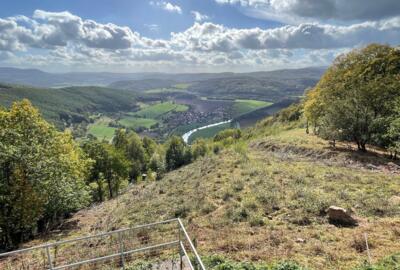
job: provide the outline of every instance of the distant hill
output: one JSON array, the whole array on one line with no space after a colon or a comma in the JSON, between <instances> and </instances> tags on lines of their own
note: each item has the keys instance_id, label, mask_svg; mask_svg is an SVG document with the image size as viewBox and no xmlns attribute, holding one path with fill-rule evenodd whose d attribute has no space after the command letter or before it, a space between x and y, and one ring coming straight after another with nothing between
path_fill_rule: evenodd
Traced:
<instances>
[{"instance_id":1,"label":"distant hill","mask_svg":"<svg viewBox=\"0 0 400 270\"><path fill-rule=\"evenodd\" d=\"M119 89L131 90L140 92L141 91L150 90L148 89L166 88L170 87L178 83L177 81L164 79L143 79L141 80L134 80L120 81L114 82L109 85L110 88Z\"/></svg>"},{"instance_id":2,"label":"distant hill","mask_svg":"<svg viewBox=\"0 0 400 270\"><path fill-rule=\"evenodd\" d=\"M266 100L276 102L288 97L298 96L302 96L306 88L315 86L324 72L325 68L306 68L304 69L284 70L268 72L258 72L238 75L226 78L218 78L198 82L190 86L188 90L196 93L201 96L228 99L233 99L239 97L250 99Z\"/></svg>"},{"instance_id":3,"label":"distant hill","mask_svg":"<svg viewBox=\"0 0 400 270\"><path fill-rule=\"evenodd\" d=\"M75 86L90 85L105 86L120 81L143 80L149 79L170 80L181 82L196 82L217 79L224 79L242 77L279 79L290 78L304 78L308 79L321 76L325 68L314 68L292 69L264 72L242 73L233 73L229 72L221 73L182 73L178 74L160 73L123 73L101 72L82 72L60 73L52 73L46 72L36 69L23 69L4 67L0 67L0 82L18 84L23 84L42 87L56 87Z\"/></svg>"},{"instance_id":4,"label":"distant hill","mask_svg":"<svg viewBox=\"0 0 400 270\"><path fill-rule=\"evenodd\" d=\"M15 101L27 98L32 102L34 106L38 107L45 118L55 124L61 129L65 122L76 122L87 121L88 115L97 112L114 112L124 110L134 109L136 97L134 93L124 90L112 89L101 87L72 87L55 89L43 88L38 88L19 85L0 84L0 106L9 107Z\"/></svg>"}]
</instances>

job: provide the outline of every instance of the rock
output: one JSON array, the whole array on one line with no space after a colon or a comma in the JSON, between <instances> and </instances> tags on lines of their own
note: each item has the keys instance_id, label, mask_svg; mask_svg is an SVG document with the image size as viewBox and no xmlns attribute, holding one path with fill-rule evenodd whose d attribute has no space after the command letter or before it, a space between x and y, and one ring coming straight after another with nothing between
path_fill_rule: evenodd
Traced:
<instances>
[{"instance_id":1,"label":"rock","mask_svg":"<svg viewBox=\"0 0 400 270\"><path fill-rule=\"evenodd\" d=\"M367 164L366 167L367 169L372 170L377 170L378 168L378 167L372 164Z\"/></svg>"},{"instance_id":2,"label":"rock","mask_svg":"<svg viewBox=\"0 0 400 270\"><path fill-rule=\"evenodd\" d=\"M305 240L302 238L297 238L296 241L296 243L305 243Z\"/></svg>"},{"instance_id":3,"label":"rock","mask_svg":"<svg viewBox=\"0 0 400 270\"><path fill-rule=\"evenodd\" d=\"M395 195L389 198L389 204L392 206L400 206L400 196L397 196Z\"/></svg>"},{"instance_id":4,"label":"rock","mask_svg":"<svg viewBox=\"0 0 400 270\"><path fill-rule=\"evenodd\" d=\"M340 207L334 206L330 206L327 211L329 222L335 225L344 226L357 226L358 222L356 218L352 217L352 215L345 209Z\"/></svg>"}]
</instances>

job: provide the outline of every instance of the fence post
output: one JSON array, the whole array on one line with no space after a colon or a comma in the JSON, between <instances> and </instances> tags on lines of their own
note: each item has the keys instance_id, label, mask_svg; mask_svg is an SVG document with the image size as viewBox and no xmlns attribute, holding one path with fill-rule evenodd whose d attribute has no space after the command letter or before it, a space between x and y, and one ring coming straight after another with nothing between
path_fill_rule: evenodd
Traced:
<instances>
[{"instance_id":1,"label":"fence post","mask_svg":"<svg viewBox=\"0 0 400 270\"><path fill-rule=\"evenodd\" d=\"M53 268L53 264L50 252L50 250L49 246L46 246L47 260L48 258L49 269L52 270Z\"/></svg>"},{"instance_id":2,"label":"fence post","mask_svg":"<svg viewBox=\"0 0 400 270\"><path fill-rule=\"evenodd\" d=\"M124 270L125 270L125 264L124 251L124 247L122 239L121 232L118 232L118 236L120 249L121 259L120 257L122 268Z\"/></svg>"},{"instance_id":3,"label":"fence post","mask_svg":"<svg viewBox=\"0 0 400 270\"><path fill-rule=\"evenodd\" d=\"M180 268L178 269L183 270L183 255L181 236L181 226L179 222L177 222L178 228L178 233L179 249L179 262Z\"/></svg>"}]
</instances>

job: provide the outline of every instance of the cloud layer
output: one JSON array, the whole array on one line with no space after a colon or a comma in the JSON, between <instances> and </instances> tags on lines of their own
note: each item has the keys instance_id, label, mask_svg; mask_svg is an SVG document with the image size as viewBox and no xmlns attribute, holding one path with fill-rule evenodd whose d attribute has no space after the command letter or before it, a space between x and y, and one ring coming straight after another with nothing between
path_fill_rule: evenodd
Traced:
<instances>
[{"instance_id":1,"label":"cloud layer","mask_svg":"<svg viewBox=\"0 0 400 270\"><path fill-rule=\"evenodd\" d=\"M292 20L294 15L298 20L306 18L325 20L340 20L344 21L363 20L378 20L399 15L400 13L400 1L396 0L310 0L214 0L220 4L226 4L239 5L246 8L252 9L253 13L261 17L276 19L283 21Z\"/></svg>"},{"instance_id":2,"label":"cloud layer","mask_svg":"<svg viewBox=\"0 0 400 270\"><path fill-rule=\"evenodd\" d=\"M82 69L91 69L108 70L116 68L120 71L210 71L233 70L239 71L288 67L299 67L313 65L327 65L338 54L357 46L361 46L372 42L388 43L394 45L400 44L400 16L371 21L357 22L345 25L337 25L318 22L307 22L294 25L288 25L272 29L253 28L247 29L230 28L210 22L200 22L206 19L203 15L197 12L192 13L196 22L185 31L171 34L169 39L152 39L144 37L130 28L109 23L105 24L81 18L68 12L49 12L37 9L31 17L19 16L0 19L0 64L5 65L24 65L39 67L66 69L78 66ZM271 3L275 1L249 0L229 0L241 4L256 6L265 2ZM284 0L289 4L297 0Z\"/></svg>"}]
</instances>

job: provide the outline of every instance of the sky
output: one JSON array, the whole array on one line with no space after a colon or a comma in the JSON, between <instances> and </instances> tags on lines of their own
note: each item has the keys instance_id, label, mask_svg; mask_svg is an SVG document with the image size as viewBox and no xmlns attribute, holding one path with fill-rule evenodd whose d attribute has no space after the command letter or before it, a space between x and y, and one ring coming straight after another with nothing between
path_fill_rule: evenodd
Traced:
<instances>
[{"instance_id":1,"label":"sky","mask_svg":"<svg viewBox=\"0 0 400 270\"><path fill-rule=\"evenodd\" d=\"M87 71L132 72L223 72L227 71L244 72L329 65L339 55L374 42L400 46L400 0L174 0L15 0L2 2L0 13L0 66L24 68L36 68L53 72Z\"/></svg>"}]
</instances>

